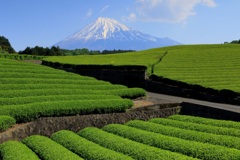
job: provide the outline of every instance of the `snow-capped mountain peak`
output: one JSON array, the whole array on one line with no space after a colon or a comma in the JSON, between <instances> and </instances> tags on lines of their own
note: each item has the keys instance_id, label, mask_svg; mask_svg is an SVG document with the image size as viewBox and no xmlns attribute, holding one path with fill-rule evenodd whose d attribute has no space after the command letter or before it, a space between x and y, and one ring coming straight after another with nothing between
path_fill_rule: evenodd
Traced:
<instances>
[{"instance_id":1,"label":"snow-capped mountain peak","mask_svg":"<svg viewBox=\"0 0 240 160\"><path fill-rule=\"evenodd\" d=\"M159 47L180 44L175 41L168 38L158 38L141 32L130 28L113 19L101 17L99 17L96 21L70 36L63 40L55 44L54 46L58 46L62 48L69 49L83 48L87 48L91 50L102 50L107 49L111 50L113 49L138 50L151 48L155 47Z\"/></svg>"},{"instance_id":2,"label":"snow-capped mountain peak","mask_svg":"<svg viewBox=\"0 0 240 160\"><path fill-rule=\"evenodd\" d=\"M124 25L113 19L107 18L99 17L96 22L95 25L98 27L102 27L103 25L104 32L109 32L107 31L113 32L117 29L119 32L120 30L127 31L131 29L129 28Z\"/></svg>"},{"instance_id":3,"label":"snow-capped mountain peak","mask_svg":"<svg viewBox=\"0 0 240 160\"><path fill-rule=\"evenodd\" d=\"M99 17L95 22L89 25L79 32L76 33L69 37L68 39L83 39L87 41L88 40L93 39L97 40L98 39L104 39L111 38L114 33L114 32L127 31L131 30L131 29L122 24L117 21L113 19L107 18Z\"/></svg>"}]
</instances>

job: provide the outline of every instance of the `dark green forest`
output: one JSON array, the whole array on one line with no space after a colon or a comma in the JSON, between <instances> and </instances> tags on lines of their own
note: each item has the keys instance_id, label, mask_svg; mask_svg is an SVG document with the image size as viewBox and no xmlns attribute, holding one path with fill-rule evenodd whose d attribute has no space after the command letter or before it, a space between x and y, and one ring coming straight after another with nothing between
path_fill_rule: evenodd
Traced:
<instances>
[{"instance_id":1,"label":"dark green forest","mask_svg":"<svg viewBox=\"0 0 240 160\"><path fill-rule=\"evenodd\" d=\"M93 51L86 48L72 50L62 49L60 47L56 47L54 46L50 48L47 47L45 48L37 46L33 48L28 47L24 50L23 51L19 51L19 54L35 55L42 56L67 56L84 55L88 55L105 54L123 53L126 52L133 52L133 50L103 50L102 52L98 50Z\"/></svg>"},{"instance_id":2,"label":"dark green forest","mask_svg":"<svg viewBox=\"0 0 240 160\"><path fill-rule=\"evenodd\" d=\"M240 39L238 40L234 40L230 42L225 42L225 44L230 44L228 43L233 44L240 44Z\"/></svg>"},{"instance_id":3,"label":"dark green forest","mask_svg":"<svg viewBox=\"0 0 240 160\"><path fill-rule=\"evenodd\" d=\"M0 36L0 53L16 53L16 52L12 47L8 39L3 36Z\"/></svg>"},{"instance_id":4,"label":"dark green forest","mask_svg":"<svg viewBox=\"0 0 240 160\"><path fill-rule=\"evenodd\" d=\"M240 40L234 40L230 43L235 44L240 44Z\"/></svg>"},{"instance_id":5,"label":"dark green forest","mask_svg":"<svg viewBox=\"0 0 240 160\"><path fill-rule=\"evenodd\" d=\"M34 48L27 47L25 50L17 52L20 54L32 55L47 56L60 56L64 55L63 49L62 51L59 47L52 46L54 47L48 48L49 47L44 48L44 47L35 46Z\"/></svg>"}]
</instances>

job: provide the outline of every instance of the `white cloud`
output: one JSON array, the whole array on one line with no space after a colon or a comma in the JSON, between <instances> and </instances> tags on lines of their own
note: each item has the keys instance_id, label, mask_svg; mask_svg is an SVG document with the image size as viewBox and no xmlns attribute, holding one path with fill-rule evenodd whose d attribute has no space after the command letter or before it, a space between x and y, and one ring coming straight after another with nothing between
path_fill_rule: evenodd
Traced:
<instances>
[{"instance_id":1,"label":"white cloud","mask_svg":"<svg viewBox=\"0 0 240 160\"><path fill-rule=\"evenodd\" d=\"M131 21L135 21L136 19L136 15L133 13L132 13L127 17L123 17L124 22L126 20Z\"/></svg>"},{"instance_id":2,"label":"white cloud","mask_svg":"<svg viewBox=\"0 0 240 160\"><path fill-rule=\"evenodd\" d=\"M107 5L103 7L100 12L102 13L103 12L107 9L108 9L110 5Z\"/></svg>"},{"instance_id":3,"label":"white cloud","mask_svg":"<svg viewBox=\"0 0 240 160\"><path fill-rule=\"evenodd\" d=\"M155 21L166 22L170 22L174 23L183 22L190 16L192 16L196 14L195 10L194 12L194 7L200 4L209 7L215 7L216 5L215 0L135 0L135 9L133 9L131 13L128 17L127 19L129 20L136 19L146 21Z\"/></svg>"},{"instance_id":4,"label":"white cloud","mask_svg":"<svg viewBox=\"0 0 240 160\"><path fill-rule=\"evenodd\" d=\"M202 0L202 3L207 6L210 7L216 7L217 4L216 4L214 0Z\"/></svg>"},{"instance_id":5,"label":"white cloud","mask_svg":"<svg viewBox=\"0 0 240 160\"><path fill-rule=\"evenodd\" d=\"M88 17L92 16L93 12L92 9L89 9L87 13L86 14L86 18L90 18Z\"/></svg>"}]
</instances>

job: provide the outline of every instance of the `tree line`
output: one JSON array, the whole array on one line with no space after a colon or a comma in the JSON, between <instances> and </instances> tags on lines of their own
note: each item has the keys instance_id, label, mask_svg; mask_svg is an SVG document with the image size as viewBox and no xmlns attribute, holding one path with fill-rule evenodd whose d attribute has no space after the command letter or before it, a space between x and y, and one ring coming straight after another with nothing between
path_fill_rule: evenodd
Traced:
<instances>
[{"instance_id":1,"label":"tree line","mask_svg":"<svg viewBox=\"0 0 240 160\"><path fill-rule=\"evenodd\" d=\"M240 44L240 39L238 40L234 40L230 42L223 42L226 44Z\"/></svg>"},{"instance_id":2,"label":"tree line","mask_svg":"<svg viewBox=\"0 0 240 160\"><path fill-rule=\"evenodd\" d=\"M121 53L128 52L132 52L135 50L103 50L102 52L98 50L90 50L86 48L72 50L62 49L60 47L56 47L54 46L50 48L47 47L45 48L37 46L33 48L28 47L24 50L23 51L19 51L19 54L35 55L44 56L69 56L84 55L88 55L105 54L110 54Z\"/></svg>"},{"instance_id":3,"label":"tree line","mask_svg":"<svg viewBox=\"0 0 240 160\"><path fill-rule=\"evenodd\" d=\"M36 46L34 47L25 47L27 48L22 51L19 51L18 54L34 55L43 56L69 56L82 55L86 55L105 54L111 54L128 52L132 52L135 50L120 50L122 49L114 50L105 50L101 51L97 50L90 50L86 48L72 50L62 49L58 46L57 47L55 46L49 47L51 48L45 47ZM13 48L10 43L8 39L3 36L0 36L0 53L17 53Z\"/></svg>"},{"instance_id":4,"label":"tree line","mask_svg":"<svg viewBox=\"0 0 240 160\"><path fill-rule=\"evenodd\" d=\"M48 48L49 47L44 48L44 47L35 46L34 48L27 47L25 50L17 52L20 54L34 55L45 56L60 56L64 55L63 51L58 47L52 46L54 47Z\"/></svg>"}]
</instances>

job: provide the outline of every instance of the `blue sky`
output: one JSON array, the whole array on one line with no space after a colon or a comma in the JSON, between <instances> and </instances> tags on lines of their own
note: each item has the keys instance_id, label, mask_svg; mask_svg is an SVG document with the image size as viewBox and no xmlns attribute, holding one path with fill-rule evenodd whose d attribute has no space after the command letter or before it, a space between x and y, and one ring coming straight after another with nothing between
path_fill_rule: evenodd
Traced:
<instances>
[{"instance_id":1,"label":"blue sky","mask_svg":"<svg viewBox=\"0 0 240 160\"><path fill-rule=\"evenodd\" d=\"M86 26L94 21L99 17L106 17L115 19L129 27L157 37L169 37L184 44L198 44L221 43L236 39L240 39L240 21L238 20L240 0L232 0L228 1L224 0L67 0L1 0L0 7L0 35L4 36L9 39L14 49L18 51L26 48L27 46L32 47L37 46L50 47L54 44Z\"/></svg>"}]
</instances>

